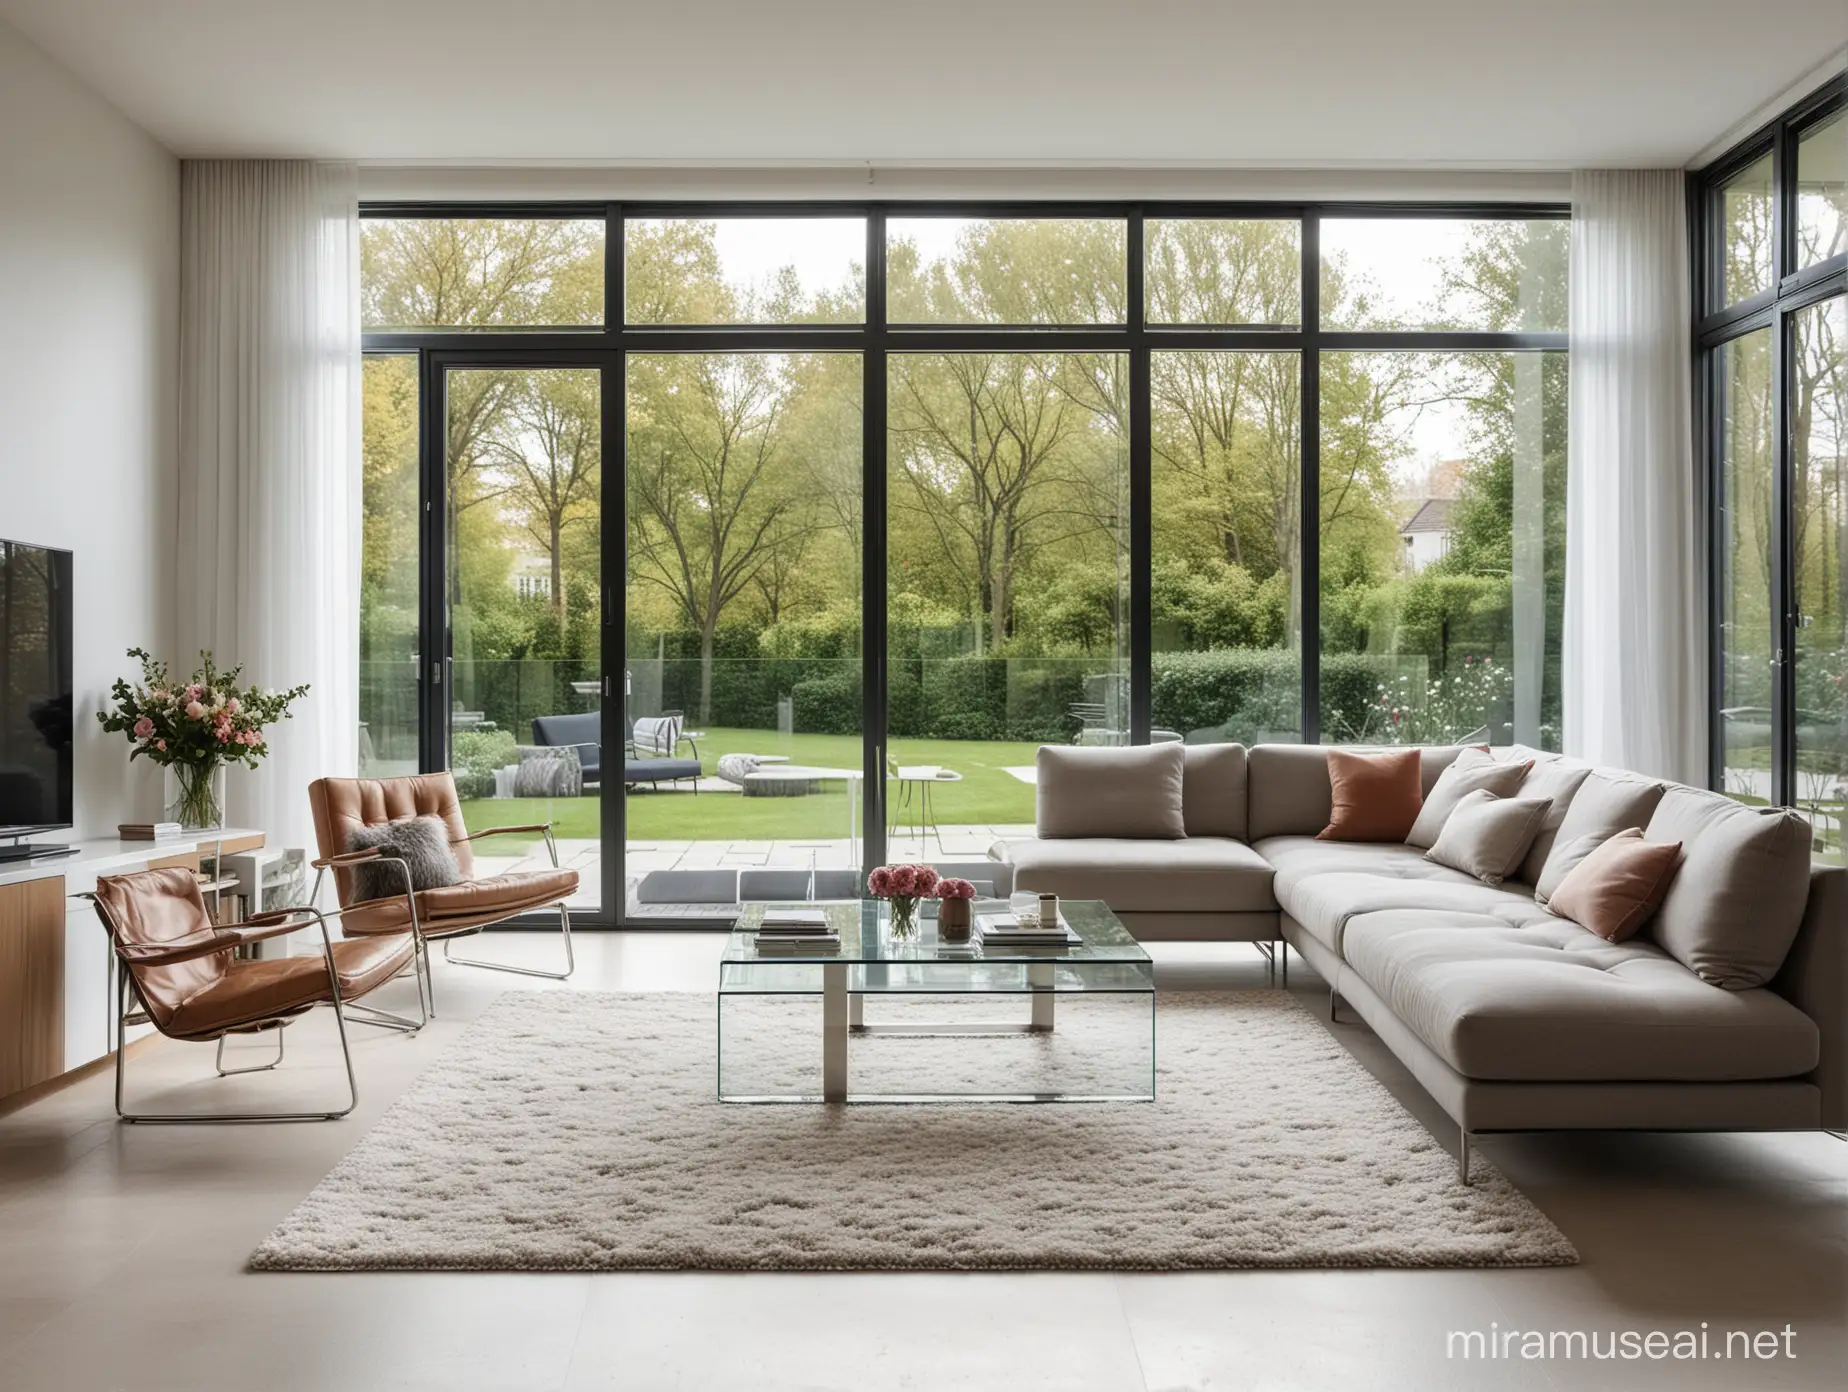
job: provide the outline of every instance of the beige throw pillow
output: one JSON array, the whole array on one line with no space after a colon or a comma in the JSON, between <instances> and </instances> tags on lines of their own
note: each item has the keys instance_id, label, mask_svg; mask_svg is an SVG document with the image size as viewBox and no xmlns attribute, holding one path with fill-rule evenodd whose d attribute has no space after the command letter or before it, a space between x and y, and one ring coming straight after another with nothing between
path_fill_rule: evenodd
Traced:
<instances>
[{"instance_id":1,"label":"beige throw pillow","mask_svg":"<svg viewBox=\"0 0 1848 1392\"><path fill-rule=\"evenodd\" d=\"M1536 880L1534 899L1544 906L1569 871L1605 840L1626 828L1646 828L1665 790L1664 784L1637 776L1594 769L1578 788L1558 828L1553 845ZM1678 837L1657 837L1661 839L1683 839Z\"/></svg>"},{"instance_id":2,"label":"beige throw pillow","mask_svg":"<svg viewBox=\"0 0 1848 1392\"><path fill-rule=\"evenodd\" d=\"M1490 885L1498 885L1522 861L1550 806L1547 800L1498 796L1482 788L1463 795L1424 858L1432 862L1473 875Z\"/></svg>"},{"instance_id":3,"label":"beige throw pillow","mask_svg":"<svg viewBox=\"0 0 1848 1392\"><path fill-rule=\"evenodd\" d=\"M1550 756L1530 757L1532 766L1515 794L1526 797L1545 797L1551 800L1551 806L1531 847L1514 876L1530 885L1537 884L1576 794L1591 772L1589 766Z\"/></svg>"},{"instance_id":4,"label":"beige throw pillow","mask_svg":"<svg viewBox=\"0 0 1848 1392\"><path fill-rule=\"evenodd\" d=\"M1184 818L1184 753L1180 743L1114 748L1045 745L1037 751L1036 829L1040 838L1182 839L1187 835Z\"/></svg>"},{"instance_id":5,"label":"beige throw pillow","mask_svg":"<svg viewBox=\"0 0 1848 1392\"><path fill-rule=\"evenodd\" d=\"M1445 823L1464 796L1473 791L1486 790L1501 798L1515 795L1532 766L1531 762L1509 763L1498 761L1487 751L1470 747L1463 749L1443 772L1425 798L1417 818L1405 839L1407 845L1427 850L1435 844Z\"/></svg>"}]
</instances>

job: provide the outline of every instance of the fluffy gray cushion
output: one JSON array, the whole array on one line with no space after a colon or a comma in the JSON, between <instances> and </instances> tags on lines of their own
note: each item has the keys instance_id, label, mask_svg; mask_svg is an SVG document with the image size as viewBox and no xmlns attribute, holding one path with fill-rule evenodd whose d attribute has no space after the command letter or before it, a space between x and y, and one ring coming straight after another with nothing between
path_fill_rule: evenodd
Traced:
<instances>
[{"instance_id":1,"label":"fluffy gray cushion","mask_svg":"<svg viewBox=\"0 0 1848 1392\"><path fill-rule=\"evenodd\" d=\"M582 763L576 746L560 746L516 746L515 754L517 761L513 792L514 797L562 798L582 796Z\"/></svg>"},{"instance_id":2,"label":"fluffy gray cushion","mask_svg":"<svg viewBox=\"0 0 1848 1392\"><path fill-rule=\"evenodd\" d=\"M1521 863L1550 807L1548 800L1498 796L1484 788L1465 793L1446 820L1432 847L1425 853L1428 860L1475 876L1490 885L1497 885Z\"/></svg>"},{"instance_id":3,"label":"fluffy gray cushion","mask_svg":"<svg viewBox=\"0 0 1848 1392\"><path fill-rule=\"evenodd\" d=\"M355 829L349 837L348 851L377 848L405 863L415 891L458 884L463 877L449 842L449 829L443 820L434 816L420 816ZM403 874L395 864L364 862L351 868L356 900L370 900L404 892Z\"/></svg>"},{"instance_id":4,"label":"fluffy gray cushion","mask_svg":"<svg viewBox=\"0 0 1848 1392\"><path fill-rule=\"evenodd\" d=\"M1182 744L1165 743L1147 746L1106 748L1045 745L1037 753L1036 830L1041 838L1110 837L1128 839L1180 839L1186 836L1183 797L1184 752Z\"/></svg>"}]
</instances>

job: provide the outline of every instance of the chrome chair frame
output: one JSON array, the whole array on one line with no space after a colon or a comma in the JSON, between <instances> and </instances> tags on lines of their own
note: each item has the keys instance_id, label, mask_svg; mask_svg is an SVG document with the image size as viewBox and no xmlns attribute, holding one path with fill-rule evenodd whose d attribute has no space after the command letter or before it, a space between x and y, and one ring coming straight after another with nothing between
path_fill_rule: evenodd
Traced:
<instances>
[{"instance_id":1,"label":"chrome chair frame","mask_svg":"<svg viewBox=\"0 0 1848 1392\"><path fill-rule=\"evenodd\" d=\"M317 874L308 901L328 918L339 918L347 910L338 904L332 910L319 910L320 890L329 868L371 861L395 865L405 884L405 893L410 912L413 959L410 969L418 982L420 1016L416 1020L375 1007L352 1002L345 1007L353 1023L395 1030L414 1036L434 1018L434 993L429 971L428 946L420 930L408 862L375 849L325 858L312 862Z\"/></svg>"},{"instance_id":2,"label":"chrome chair frame","mask_svg":"<svg viewBox=\"0 0 1848 1392\"><path fill-rule=\"evenodd\" d=\"M109 929L116 983L114 1104L120 1121L133 1124L197 1124L322 1121L344 1118L357 1106L357 1087L327 916L311 906L268 911L239 924L215 926L209 937L190 944L183 939L161 951L136 954L131 961L141 965L169 965L295 932L311 917L319 927L347 1083L348 1098L344 1107L331 1111L220 1113L139 1113L127 1111L125 1103L127 1028L153 1020L134 980L130 958L124 955L113 930ZM278 1020L247 1030L227 1031L218 1037L215 1065L219 1077L274 1069L283 1060L283 1032L293 1018ZM277 1057L267 1065L230 1069L223 1068L224 1041L229 1033L267 1033L273 1029L278 1035ZM139 1010L129 1009L131 1000L138 1004ZM94 902L96 895L82 895Z\"/></svg>"},{"instance_id":3,"label":"chrome chair frame","mask_svg":"<svg viewBox=\"0 0 1848 1392\"><path fill-rule=\"evenodd\" d=\"M368 862L386 862L396 865L402 878L420 976L420 1006L423 1017L413 1029L411 1022L395 1015L380 1019L356 1018L356 1022L406 1029L413 1034L436 1015L433 977L430 965L430 947L418 911L416 894L407 865L401 858L386 855L381 849L375 848L326 857L312 862L317 874L310 902L318 904L321 885L328 871ZM576 969L568 906L561 900L557 902L566 963L563 972L455 956L452 949L453 940L483 932L496 924L486 924L442 937L443 957L446 963L556 980L568 979ZM489 828L451 841L453 845L497 835L542 833L553 869L561 868L551 823ZM335 918L357 905L338 907L329 914ZM387 1014L368 1007L356 1007L379 1017Z\"/></svg>"}]
</instances>

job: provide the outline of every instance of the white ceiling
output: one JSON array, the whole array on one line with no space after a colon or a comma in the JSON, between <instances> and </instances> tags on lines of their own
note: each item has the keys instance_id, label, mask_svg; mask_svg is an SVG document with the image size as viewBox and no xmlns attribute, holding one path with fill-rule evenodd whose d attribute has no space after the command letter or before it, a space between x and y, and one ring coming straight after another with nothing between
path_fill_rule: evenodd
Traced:
<instances>
[{"instance_id":1,"label":"white ceiling","mask_svg":"<svg viewBox=\"0 0 1848 1392\"><path fill-rule=\"evenodd\" d=\"M738 164L864 161L880 164L1190 164L1270 167L1561 168L1601 164L1679 165L1848 43L1846 0L1114 0L221 0L0 0L0 14L179 154L341 157L396 162L594 161Z\"/></svg>"}]
</instances>

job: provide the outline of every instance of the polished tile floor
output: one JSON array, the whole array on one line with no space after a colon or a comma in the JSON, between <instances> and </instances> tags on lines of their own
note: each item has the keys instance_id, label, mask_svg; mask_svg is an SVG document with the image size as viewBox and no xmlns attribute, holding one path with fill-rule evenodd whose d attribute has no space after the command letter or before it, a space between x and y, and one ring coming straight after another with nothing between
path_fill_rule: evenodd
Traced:
<instances>
[{"instance_id":1,"label":"polished tile floor","mask_svg":"<svg viewBox=\"0 0 1848 1392\"><path fill-rule=\"evenodd\" d=\"M107 1077L94 1078L0 1120L0 1387L9 1392L443 1389L940 1389L1155 1389L1740 1388L1839 1388L1848 1370L1848 1146L1822 1135L1489 1137L1482 1147L1580 1247L1581 1267L1527 1272L1251 1272L1177 1275L253 1275L242 1270L249 1251L498 992L524 980L438 966L443 1018L416 1041L358 1030L361 1108L346 1122L300 1126L126 1129L112 1121ZM1794 1329L1794 1361L1469 1361L1447 1357L1449 1331L1699 1331ZM293 1030L288 1068L279 1075L209 1082L210 1048L159 1043L135 1060L139 1081L162 1101L325 1096L334 1083L331 1021L323 1014ZM578 978L564 989L709 989L715 976L716 934L582 934ZM1246 948L1157 946L1163 989L1261 987L1265 974ZM1450 1137L1444 1119L1360 1024L1332 1028L1437 1135ZM555 938L503 935L483 945L521 957L556 951ZM1327 997L1299 961L1291 985L1318 1011Z\"/></svg>"}]
</instances>

